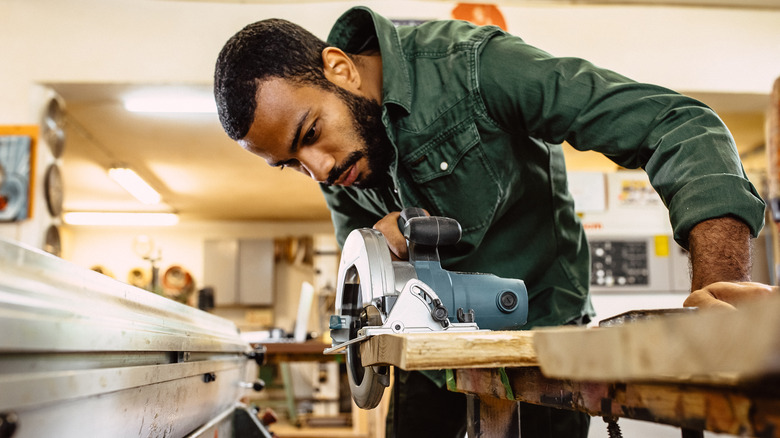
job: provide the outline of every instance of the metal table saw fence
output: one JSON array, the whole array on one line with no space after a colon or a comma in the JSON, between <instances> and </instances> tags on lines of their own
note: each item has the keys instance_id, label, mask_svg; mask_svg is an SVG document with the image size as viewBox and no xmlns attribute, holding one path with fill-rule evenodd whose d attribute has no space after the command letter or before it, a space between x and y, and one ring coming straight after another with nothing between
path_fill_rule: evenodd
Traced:
<instances>
[{"instance_id":1,"label":"metal table saw fence","mask_svg":"<svg viewBox=\"0 0 780 438\"><path fill-rule=\"evenodd\" d=\"M252 348L240 338L237 328L232 322L115 280L40 251L0 240L0 438L101 436L106 437L137 437L232 436L234 424L240 420L243 436L270 436L245 407L237 403L258 375ZM257 422L254 433L246 430Z\"/></svg>"}]
</instances>

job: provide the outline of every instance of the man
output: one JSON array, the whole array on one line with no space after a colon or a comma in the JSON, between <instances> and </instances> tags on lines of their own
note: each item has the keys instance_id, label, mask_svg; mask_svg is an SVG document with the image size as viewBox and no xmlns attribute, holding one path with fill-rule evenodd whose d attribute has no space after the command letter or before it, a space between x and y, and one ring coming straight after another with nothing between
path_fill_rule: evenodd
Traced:
<instances>
[{"instance_id":1,"label":"man","mask_svg":"<svg viewBox=\"0 0 780 438\"><path fill-rule=\"evenodd\" d=\"M249 25L228 41L219 56L215 76L215 94L223 127L243 148L265 159L270 165L298 170L321 183L340 243L352 229L373 226L384 233L395 256L405 257L405 243L396 226L397 212L407 206L422 207L432 214L457 218L464 230L460 244L440 250L444 266L451 270L485 272L524 280L529 288L529 318L526 328L586 322L593 313L588 297L590 263L587 242L566 186L566 175L560 143L567 141L578 150L595 149L626 168L643 167L668 208L676 240L692 252L692 291L717 282L748 282L751 238L763 225L764 203L745 176L731 136L716 115L703 104L660 87L638 83L579 59L554 57L493 26L479 27L456 21L431 22L417 27L401 27L363 7L348 10L334 25L327 44L296 25L282 20L268 20ZM388 424L388 436L463 436L465 410L462 396L442 390L440 375L398 374ZM522 436L586 436L588 416L525 405L521 407ZM717 299L735 294L729 284L693 294L688 305L729 305Z\"/></svg>"}]
</instances>

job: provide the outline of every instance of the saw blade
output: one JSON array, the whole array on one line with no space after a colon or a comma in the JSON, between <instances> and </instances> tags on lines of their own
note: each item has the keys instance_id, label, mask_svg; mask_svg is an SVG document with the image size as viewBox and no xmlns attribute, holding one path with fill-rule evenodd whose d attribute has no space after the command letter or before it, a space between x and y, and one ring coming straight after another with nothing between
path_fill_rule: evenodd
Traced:
<instances>
[{"instance_id":1,"label":"saw blade","mask_svg":"<svg viewBox=\"0 0 780 438\"><path fill-rule=\"evenodd\" d=\"M382 398L385 389L389 384L389 380L390 366L362 366L360 355L360 343L348 345L346 352L346 358L348 378L353 399L358 407L364 409L372 409L378 406Z\"/></svg>"},{"instance_id":2,"label":"saw blade","mask_svg":"<svg viewBox=\"0 0 780 438\"><path fill-rule=\"evenodd\" d=\"M349 343L346 347L346 361L349 383L353 398L357 406L364 409L371 409L377 406L381 400L384 390L389 384L389 366L363 366L360 354L360 342L355 342L361 335L357 332L364 327L377 327L383 324L383 312L373 305L374 299L394 290L394 278L389 249L384 236L376 230L366 229L356 231L350 234L345 242L339 273L339 281L337 293L337 310L342 315L349 315Z\"/></svg>"}]
</instances>

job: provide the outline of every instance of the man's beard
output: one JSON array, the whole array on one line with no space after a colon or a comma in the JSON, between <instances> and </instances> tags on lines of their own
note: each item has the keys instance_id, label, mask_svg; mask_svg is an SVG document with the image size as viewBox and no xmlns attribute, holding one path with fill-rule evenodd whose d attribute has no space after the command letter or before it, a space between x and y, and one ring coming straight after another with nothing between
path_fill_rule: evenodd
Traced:
<instances>
[{"instance_id":1,"label":"man's beard","mask_svg":"<svg viewBox=\"0 0 780 438\"><path fill-rule=\"evenodd\" d=\"M389 168L394 156L394 149L388 137L381 119L382 107L371 99L357 95L340 87L336 87L336 93L351 111L353 126L364 145L362 149L352 152L344 162L334 168L330 173L327 184L331 185L346 171L361 159L365 157L367 161L369 174L363 175L361 179L353 184L358 188L363 189L381 187L391 182Z\"/></svg>"}]
</instances>

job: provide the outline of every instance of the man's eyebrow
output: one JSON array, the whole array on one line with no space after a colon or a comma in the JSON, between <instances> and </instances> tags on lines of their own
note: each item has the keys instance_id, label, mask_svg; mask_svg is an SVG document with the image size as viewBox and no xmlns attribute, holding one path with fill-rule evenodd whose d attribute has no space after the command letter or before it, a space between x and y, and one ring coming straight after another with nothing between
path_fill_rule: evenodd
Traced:
<instances>
[{"instance_id":1,"label":"man's eyebrow","mask_svg":"<svg viewBox=\"0 0 780 438\"><path fill-rule=\"evenodd\" d=\"M310 110L305 111L299 119L297 126L295 134L289 149L290 154L294 154L297 150L299 142L300 135L303 127L303 125L309 114Z\"/></svg>"}]
</instances>

